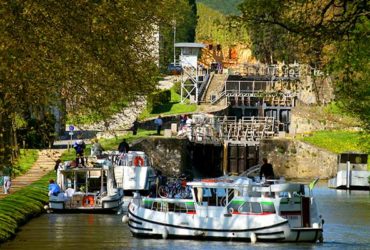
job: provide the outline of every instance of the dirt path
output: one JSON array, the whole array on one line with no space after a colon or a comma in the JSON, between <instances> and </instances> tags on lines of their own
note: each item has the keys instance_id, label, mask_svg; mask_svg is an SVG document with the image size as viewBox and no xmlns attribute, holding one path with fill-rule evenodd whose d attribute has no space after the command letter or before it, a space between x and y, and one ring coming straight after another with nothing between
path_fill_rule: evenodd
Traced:
<instances>
[{"instance_id":1,"label":"dirt path","mask_svg":"<svg viewBox=\"0 0 370 250\"><path fill-rule=\"evenodd\" d=\"M32 183L38 180L53 169L56 161L61 155L64 149L44 149L39 152L39 156L37 160L31 168L24 175L18 176L12 180L12 185L10 190L10 194L11 194ZM1 187L0 199L6 196L3 192L3 187ZM47 183L44 184L47 186Z\"/></svg>"}]
</instances>

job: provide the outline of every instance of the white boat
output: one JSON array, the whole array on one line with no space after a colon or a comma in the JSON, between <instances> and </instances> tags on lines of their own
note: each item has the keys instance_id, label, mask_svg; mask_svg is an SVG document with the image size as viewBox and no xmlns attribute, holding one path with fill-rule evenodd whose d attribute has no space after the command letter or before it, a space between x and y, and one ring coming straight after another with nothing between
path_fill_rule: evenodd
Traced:
<instances>
[{"instance_id":1,"label":"white boat","mask_svg":"<svg viewBox=\"0 0 370 250\"><path fill-rule=\"evenodd\" d=\"M126 215L122 218L123 222L127 222L133 235L139 237L147 236L151 237L174 238L197 238L230 239L252 241L301 242L323 242L323 221L316 205L315 200L312 195L303 184L289 183L279 183L275 181L271 184L254 183L251 179L245 177L229 178L207 179L188 183L192 191L192 199L175 199L142 197L138 194L129 205L128 216Z\"/></svg>"},{"instance_id":2,"label":"white boat","mask_svg":"<svg viewBox=\"0 0 370 250\"><path fill-rule=\"evenodd\" d=\"M120 154L117 152L111 154L112 160L114 167L114 173L117 187L124 189L124 202L123 211L127 211L127 204L131 201L134 192L139 192L140 194L145 196L150 194L150 192L155 190L151 190L155 185L156 177L155 170L151 166L149 159L145 153L141 151L129 151L128 153Z\"/></svg>"},{"instance_id":3,"label":"white boat","mask_svg":"<svg viewBox=\"0 0 370 250\"><path fill-rule=\"evenodd\" d=\"M98 160L92 167L77 167L71 168L64 164L57 172L57 184L61 187L61 192L56 196L50 194L49 203L49 209L56 211L80 211L78 212L89 211L102 212L117 211L121 208L123 201L123 189L116 186L113 171L113 166L110 160Z\"/></svg>"},{"instance_id":4,"label":"white boat","mask_svg":"<svg viewBox=\"0 0 370 250\"><path fill-rule=\"evenodd\" d=\"M335 177L328 180L328 188L347 189L357 189L370 190L370 171L367 171L367 167L368 155L363 153L351 152L346 152L339 155L337 173Z\"/></svg>"}]
</instances>

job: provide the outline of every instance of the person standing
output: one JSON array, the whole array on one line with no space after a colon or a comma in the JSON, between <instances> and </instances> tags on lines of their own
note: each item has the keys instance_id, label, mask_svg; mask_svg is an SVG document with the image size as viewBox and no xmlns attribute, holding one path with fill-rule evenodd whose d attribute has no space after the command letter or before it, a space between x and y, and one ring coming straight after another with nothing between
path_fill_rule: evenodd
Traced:
<instances>
[{"instance_id":1,"label":"person standing","mask_svg":"<svg viewBox=\"0 0 370 250\"><path fill-rule=\"evenodd\" d=\"M12 168L8 166L6 166L3 170L3 186L4 194L6 194L10 193L11 182Z\"/></svg>"},{"instance_id":2,"label":"person standing","mask_svg":"<svg viewBox=\"0 0 370 250\"><path fill-rule=\"evenodd\" d=\"M124 140L119 144L118 149L119 152L122 153L127 153L129 150L129 145L126 141L126 139L122 139Z\"/></svg>"},{"instance_id":3,"label":"person standing","mask_svg":"<svg viewBox=\"0 0 370 250\"><path fill-rule=\"evenodd\" d=\"M76 153L76 158L77 166L85 166L84 151L86 147L86 145L85 143L81 138L74 143L73 148L75 149Z\"/></svg>"},{"instance_id":4,"label":"person standing","mask_svg":"<svg viewBox=\"0 0 370 250\"><path fill-rule=\"evenodd\" d=\"M139 124L138 120L136 118L135 121L134 120L132 128L133 134L134 135L138 134L137 133L138 128Z\"/></svg>"},{"instance_id":5,"label":"person standing","mask_svg":"<svg viewBox=\"0 0 370 250\"><path fill-rule=\"evenodd\" d=\"M155 119L154 124L156 125L157 135L161 135L160 134L163 123L163 121L160 115L159 114L158 118Z\"/></svg>"},{"instance_id":6,"label":"person standing","mask_svg":"<svg viewBox=\"0 0 370 250\"><path fill-rule=\"evenodd\" d=\"M61 159L57 159L55 163L54 170L56 173L61 166L61 161L62 163Z\"/></svg>"},{"instance_id":7,"label":"person standing","mask_svg":"<svg viewBox=\"0 0 370 250\"><path fill-rule=\"evenodd\" d=\"M274 174L272 164L268 163L267 158L263 158L263 164L260 169L260 178L261 180L263 175L265 178L266 179L274 179Z\"/></svg>"},{"instance_id":8,"label":"person standing","mask_svg":"<svg viewBox=\"0 0 370 250\"><path fill-rule=\"evenodd\" d=\"M92 146L91 151L91 155L94 156L101 156L103 151L104 151L103 147L101 145L98 140L99 139L94 139L94 144Z\"/></svg>"}]
</instances>

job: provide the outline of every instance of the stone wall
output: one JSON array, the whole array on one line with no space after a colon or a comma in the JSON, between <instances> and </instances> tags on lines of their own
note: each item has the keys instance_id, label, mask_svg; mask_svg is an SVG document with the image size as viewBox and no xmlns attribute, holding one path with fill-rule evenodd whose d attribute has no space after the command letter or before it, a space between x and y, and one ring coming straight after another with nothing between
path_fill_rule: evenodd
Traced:
<instances>
[{"instance_id":1,"label":"stone wall","mask_svg":"<svg viewBox=\"0 0 370 250\"><path fill-rule=\"evenodd\" d=\"M265 157L273 164L275 175L282 176L289 179L295 178L310 179L318 177L322 179L327 179L335 176L337 168L337 162L338 156L335 154L313 146L307 143L299 141L286 139L271 139L262 141L260 145L260 159Z\"/></svg>"},{"instance_id":2,"label":"stone wall","mask_svg":"<svg viewBox=\"0 0 370 250\"><path fill-rule=\"evenodd\" d=\"M167 138L157 138L147 138L137 142L132 146L132 150L137 150L144 151L148 155L151 160L152 165L156 170L161 170L164 175L172 177L177 176L181 173L186 172L186 168L187 164L189 158L187 152L188 152L187 148L189 143L187 139Z\"/></svg>"}]
</instances>

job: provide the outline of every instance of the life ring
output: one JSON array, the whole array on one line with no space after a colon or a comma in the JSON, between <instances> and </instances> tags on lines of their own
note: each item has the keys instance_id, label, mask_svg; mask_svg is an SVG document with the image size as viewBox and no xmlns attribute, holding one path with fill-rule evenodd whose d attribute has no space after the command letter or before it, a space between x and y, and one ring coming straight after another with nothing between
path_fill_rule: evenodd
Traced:
<instances>
[{"instance_id":1,"label":"life ring","mask_svg":"<svg viewBox=\"0 0 370 250\"><path fill-rule=\"evenodd\" d=\"M85 196L82 201L83 208L84 207L88 207L86 206L93 207L94 205L94 196L90 195L86 196Z\"/></svg>"},{"instance_id":2,"label":"life ring","mask_svg":"<svg viewBox=\"0 0 370 250\"><path fill-rule=\"evenodd\" d=\"M203 179L201 180L202 182L213 183L218 182L218 180L214 179Z\"/></svg>"},{"instance_id":3,"label":"life ring","mask_svg":"<svg viewBox=\"0 0 370 250\"><path fill-rule=\"evenodd\" d=\"M138 156L137 155L134 159L134 166L136 167L140 166L144 166L144 159L142 157Z\"/></svg>"}]
</instances>

